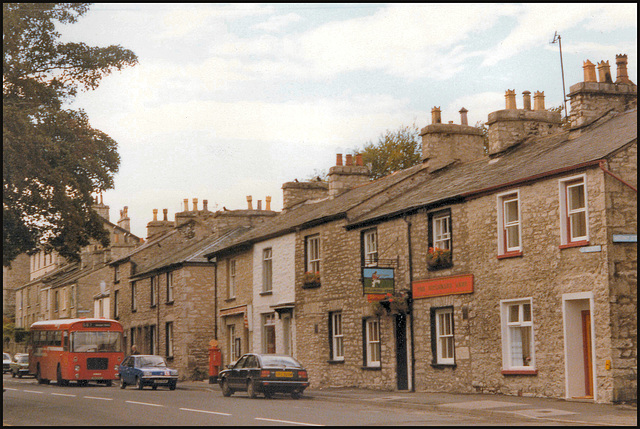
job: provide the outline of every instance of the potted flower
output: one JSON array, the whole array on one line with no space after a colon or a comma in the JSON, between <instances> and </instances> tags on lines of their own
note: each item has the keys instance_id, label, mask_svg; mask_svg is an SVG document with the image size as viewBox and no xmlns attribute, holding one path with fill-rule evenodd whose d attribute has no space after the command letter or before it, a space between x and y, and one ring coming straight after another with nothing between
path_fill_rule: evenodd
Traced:
<instances>
[{"instance_id":1,"label":"potted flower","mask_svg":"<svg viewBox=\"0 0 640 429\"><path fill-rule=\"evenodd\" d=\"M320 280L320 273L318 272L305 272L303 276L303 287L306 288L313 288L318 287L321 285Z\"/></svg>"},{"instance_id":2,"label":"potted flower","mask_svg":"<svg viewBox=\"0 0 640 429\"><path fill-rule=\"evenodd\" d=\"M427 261L428 269L432 270L451 267L452 265L452 255L450 249L441 249L437 247L430 247L427 254Z\"/></svg>"},{"instance_id":3,"label":"potted flower","mask_svg":"<svg viewBox=\"0 0 640 429\"><path fill-rule=\"evenodd\" d=\"M387 293L383 299L371 303L374 314L378 316L381 316L386 313L388 315L406 314L410 312L408 294L404 291L398 291L400 292Z\"/></svg>"}]
</instances>

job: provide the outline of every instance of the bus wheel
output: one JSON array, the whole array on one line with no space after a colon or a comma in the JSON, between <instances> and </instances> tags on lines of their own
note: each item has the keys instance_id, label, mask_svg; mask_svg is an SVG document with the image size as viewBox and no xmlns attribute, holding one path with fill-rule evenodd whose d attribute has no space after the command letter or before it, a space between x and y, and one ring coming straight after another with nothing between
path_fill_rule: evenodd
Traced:
<instances>
[{"instance_id":1,"label":"bus wheel","mask_svg":"<svg viewBox=\"0 0 640 429\"><path fill-rule=\"evenodd\" d=\"M107 380L106 383L105 383L107 387L111 387L113 383L112 380Z\"/></svg>"},{"instance_id":2,"label":"bus wheel","mask_svg":"<svg viewBox=\"0 0 640 429\"><path fill-rule=\"evenodd\" d=\"M62 378L61 369L60 365L58 365L57 368L57 384L60 386L64 386L68 385L68 381Z\"/></svg>"},{"instance_id":3,"label":"bus wheel","mask_svg":"<svg viewBox=\"0 0 640 429\"><path fill-rule=\"evenodd\" d=\"M38 384L49 384L49 380L47 379L42 378L41 373L40 366L38 363L36 374L36 376Z\"/></svg>"}]
</instances>

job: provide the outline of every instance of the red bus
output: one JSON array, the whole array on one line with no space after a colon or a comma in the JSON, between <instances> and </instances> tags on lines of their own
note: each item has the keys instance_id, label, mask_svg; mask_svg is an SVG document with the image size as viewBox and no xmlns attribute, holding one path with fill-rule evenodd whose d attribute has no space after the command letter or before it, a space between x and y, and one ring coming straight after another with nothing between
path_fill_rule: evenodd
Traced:
<instances>
[{"instance_id":1,"label":"red bus","mask_svg":"<svg viewBox=\"0 0 640 429\"><path fill-rule=\"evenodd\" d=\"M43 321L33 323L30 328L29 357L29 373L35 374L39 384L48 384L50 380L56 380L59 385L66 385L71 381L75 381L82 385L86 385L91 380L111 385L113 380L117 379L118 366L124 360L123 345L123 329L120 323L114 320L101 318L84 318L82 319L67 319Z\"/></svg>"}]
</instances>

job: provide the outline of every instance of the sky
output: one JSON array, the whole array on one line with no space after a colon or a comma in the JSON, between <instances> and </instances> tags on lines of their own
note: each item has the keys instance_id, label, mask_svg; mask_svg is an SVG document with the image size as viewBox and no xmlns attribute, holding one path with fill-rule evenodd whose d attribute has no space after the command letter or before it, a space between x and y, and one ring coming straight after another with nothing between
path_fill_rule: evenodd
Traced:
<instances>
[{"instance_id":1,"label":"sky","mask_svg":"<svg viewBox=\"0 0 640 429\"><path fill-rule=\"evenodd\" d=\"M183 200L197 198L199 210L206 198L209 210L246 209L248 194L256 201L272 196L271 209L282 209L282 183L307 180L335 165L337 153L346 154L377 140L384 132L415 123L420 129L431 123L431 109L437 105L442 111L442 122L460 123L459 109L466 107L470 126L487 119L488 113L505 108L504 91L515 88L518 108L522 108L522 91L544 91L546 108L564 104L559 44L550 43L557 31L561 38L565 89L583 80L583 61L608 61L615 80L615 55L627 53L629 78L637 84L637 3L434 4L317 4L97 3L76 23L58 27L62 41L83 42L92 46L119 45L136 53L140 64L106 76L96 90L80 93L68 107L85 110L92 125L116 140L122 163L115 177L115 188L104 192L102 201L110 207L110 220L116 224L122 208L127 205L133 233L144 239L153 209L168 210L169 220L184 209Z\"/></svg>"}]
</instances>

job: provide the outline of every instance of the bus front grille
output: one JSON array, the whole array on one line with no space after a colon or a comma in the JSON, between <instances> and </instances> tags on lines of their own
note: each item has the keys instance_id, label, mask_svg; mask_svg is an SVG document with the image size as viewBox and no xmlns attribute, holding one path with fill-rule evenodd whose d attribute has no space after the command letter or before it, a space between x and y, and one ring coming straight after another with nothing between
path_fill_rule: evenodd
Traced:
<instances>
[{"instance_id":1,"label":"bus front grille","mask_svg":"<svg viewBox=\"0 0 640 429\"><path fill-rule=\"evenodd\" d=\"M87 358L87 369L90 370L104 370L108 369L108 358Z\"/></svg>"}]
</instances>

